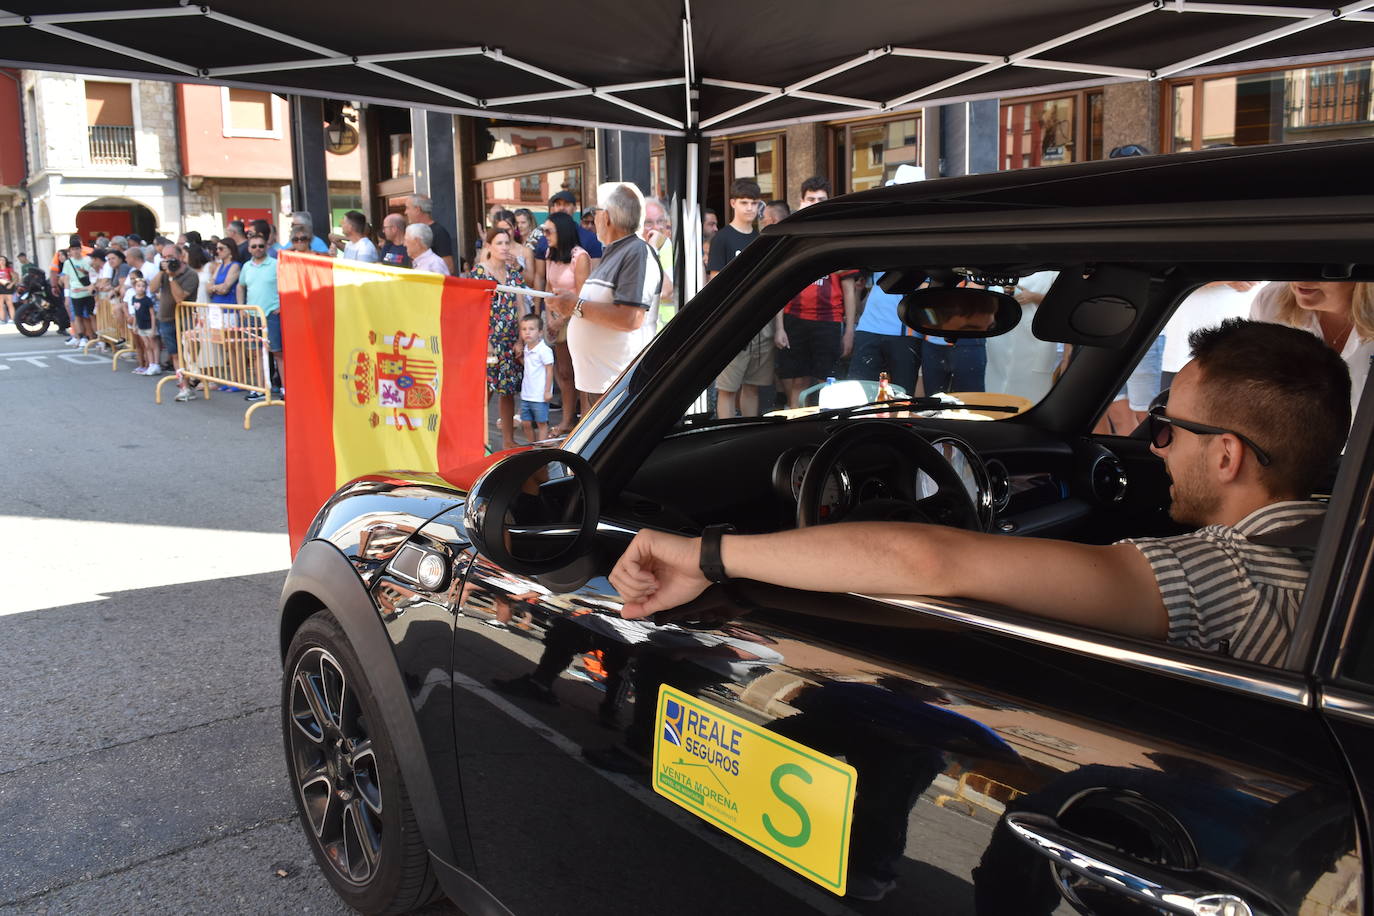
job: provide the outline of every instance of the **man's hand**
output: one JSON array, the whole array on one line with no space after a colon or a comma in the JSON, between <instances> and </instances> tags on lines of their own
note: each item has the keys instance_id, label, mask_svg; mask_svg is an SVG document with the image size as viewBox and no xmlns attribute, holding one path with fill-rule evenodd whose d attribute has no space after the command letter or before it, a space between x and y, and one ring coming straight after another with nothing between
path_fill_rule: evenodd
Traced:
<instances>
[{"instance_id":1,"label":"man's hand","mask_svg":"<svg viewBox=\"0 0 1374 916\"><path fill-rule=\"evenodd\" d=\"M843 333L842 342L842 357L847 357L851 355L853 347L854 331L852 327L846 327Z\"/></svg>"},{"instance_id":2,"label":"man's hand","mask_svg":"<svg viewBox=\"0 0 1374 916\"><path fill-rule=\"evenodd\" d=\"M643 618L657 612L684 604L698 597L710 584L699 569L700 540L646 529L637 534L610 574L609 580L619 593L623 601L621 616L627 619Z\"/></svg>"},{"instance_id":3,"label":"man's hand","mask_svg":"<svg viewBox=\"0 0 1374 916\"><path fill-rule=\"evenodd\" d=\"M556 295L545 300L546 307L560 317L566 319L572 312L577 300L573 293L561 292Z\"/></svg>"},{"instance_id":4,"label":"man's hand","mask_svg":"<svg viewBox=\"0 0 1374 916\"><path fill-rule=\"evenodd\" d=\"M790 342L785 331L780 329L775 329L774 342L776 347L782 349L786 349L790 348Z\"/></svg>"}]
</instances>

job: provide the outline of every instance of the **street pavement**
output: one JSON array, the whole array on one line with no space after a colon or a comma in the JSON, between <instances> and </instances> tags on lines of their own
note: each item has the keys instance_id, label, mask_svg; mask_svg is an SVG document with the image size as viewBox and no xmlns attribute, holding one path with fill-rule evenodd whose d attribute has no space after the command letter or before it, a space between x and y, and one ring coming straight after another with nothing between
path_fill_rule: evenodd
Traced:
<instances>
[{"instance_id":1,"label":"street pavement","mask_svg":"<svg viewBox=\"0 0 1374 916\"><path fill-rule=\"evenodd\" d=\"M279 737L275 605L290 557L285 529L282 408L256 410L251 432L241 428L245 404L239 394L175 404L169 383L162 406L153 403L154 380L131 375L129 360L111 373L109 358L75 353L54 333L30 340L0 325L0 407L7 465L0 497L4 595L0 600L0 911L3 916L36 913L345 913L315 865L295 817Z\"/></svg>"}]
</instances>

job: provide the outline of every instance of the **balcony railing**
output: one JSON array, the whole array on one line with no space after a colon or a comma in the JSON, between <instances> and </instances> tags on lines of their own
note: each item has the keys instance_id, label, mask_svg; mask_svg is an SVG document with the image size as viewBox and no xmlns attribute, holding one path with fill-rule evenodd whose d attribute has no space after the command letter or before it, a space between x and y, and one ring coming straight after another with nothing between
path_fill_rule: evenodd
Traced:
<instances>
[{"instance_id":1,"label":"balcony railing","mask_svg":"<svg viewBox=\"0 0 1374 916\"><path fill-rule=\"evenodd\" d=\"M88 127L90 160L92 164L105 165L136 165L134 131L133 126L117 126L93 125Z\"/></svg>"}]
</instances>

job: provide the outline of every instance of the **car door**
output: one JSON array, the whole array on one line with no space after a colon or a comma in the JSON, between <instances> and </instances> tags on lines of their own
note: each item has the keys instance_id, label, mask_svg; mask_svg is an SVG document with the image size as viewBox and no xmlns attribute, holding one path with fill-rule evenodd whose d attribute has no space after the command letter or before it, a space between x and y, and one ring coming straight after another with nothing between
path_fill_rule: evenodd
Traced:
<instances>
[{"instance_id":1,"label":"car door","mask_svg":"<svg viewBox=\"0 0 1374 916\"><path fill-rule=\"evenodd\" d=\"M565 584L512 574L477 556L464 586L454 646L457 757L479 881L519 912L927 912L950 913L1157 912L1163 898L1234 901L1232 913L1360 913L1361 868L1348 778L1303 676L950 602L889 600L798 591L742 582L715 587L690 605L651 621L622 621L617 593L601 575ZM728 768L753 766L724 740L688 726L684 708L701 720L736 728L783 749L767 759L775 781L741 788ZM592 571L604 574L635 528L603 520ZM518 686L535 676L550 688Z\"/></svg>"}]
</instances>

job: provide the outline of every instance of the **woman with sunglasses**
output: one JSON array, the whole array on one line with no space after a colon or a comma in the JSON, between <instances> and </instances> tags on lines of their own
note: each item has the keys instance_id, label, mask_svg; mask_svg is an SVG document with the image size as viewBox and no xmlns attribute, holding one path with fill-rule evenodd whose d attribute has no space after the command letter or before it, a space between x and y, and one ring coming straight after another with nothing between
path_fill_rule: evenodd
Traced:
<instances>
[{"instance_id":1,"label":"woman with sunglasses","mask_svg":"<svg viewBox=\"0 0 1374 916\"><path fill-rule=\"evenodd\" d=\"M238 247L231 239L224 239L215 244L215 259L211 265L213 272L208 288L211 304L236 304L236 290L241 264L237 261Z\"/></svg>"},{"instance_id":2,"label":"woman with sunglasses","mask_svg":"<svg viewBox=\"0 0 1374 916\"><path fill-rule=\"evenodd\" d=\"M582 287L591 271L590 255L578 243L577 225L569 214L556 211L544 222L543 233L547 243L544 290L553 293L565 292L575 296ZM567 318L548 309L545 316L549 342L555 353L555 376L562 404L561 422L549 433L555 437L565 436L571 430L578 416L578 397L575 386L572 362L566 336Z\"/></svg>"}]
</instances>

